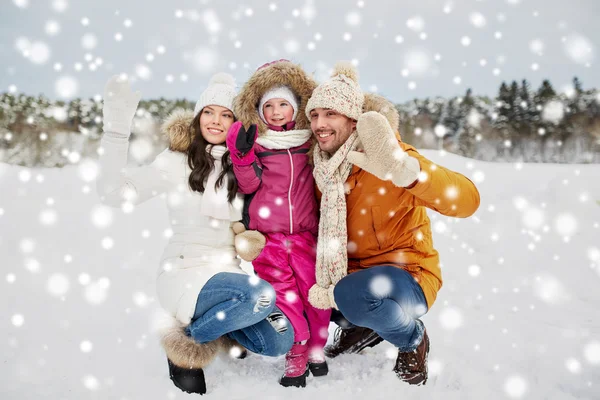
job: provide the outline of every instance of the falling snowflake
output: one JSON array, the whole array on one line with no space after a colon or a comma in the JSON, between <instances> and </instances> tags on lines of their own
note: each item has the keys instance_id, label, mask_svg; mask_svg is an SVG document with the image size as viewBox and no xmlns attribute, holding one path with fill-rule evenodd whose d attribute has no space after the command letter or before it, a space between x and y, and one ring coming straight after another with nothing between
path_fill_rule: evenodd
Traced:
<instances>
[{"instance_id":1,"label":"falling snowflake","mask_svg":"<svg viewBox=\"0 0 600 400\"><path fill-rule=\"evenodd\" d=\"M546 303L551 304L556 304L562 301L566 298L566 292L564 287L560 280L553 276L549 275L545 275L543 276L538 276L534 282L533 288L534 290L534 294L540 299Z\"/></svg>"},{"instance_id":2,"label":"falling snowflake","mask_svg":"<svg viewBox=\"0 0 600 400\"><path fill-rule=\"evenodd\" d=\"M68 99L73 98L77 94L78 90L78 83L76 79L72 77L68 76L63 76L58 79L55 84L55 91L58 96L64 99Z\"/></svg>"},{"instance_id":3,"label":"falling snowflake","mask_svg":"<svg viewBox=\"0 0 600 400\"><path fill-rule=\"evenodd\" d=\"M25 259L25 268L29 271L33 273L36 273L40 271L40 264L38 260L37 262L37 259L32 258L29 258Z\"/></svg>"},{"instance_id":4,"label":"falling snowflake","mask_svg":"<svg viewBox=\"0 0 600 400\"><path fill-rule=\"evenodd\" d=\"M89 284L91 282L91 278L89 274L85 273L81 273L78 277L78 281L80 284L84 286Z\"/></svg>"},{"instance_id":5,"label":"falling snowflake","mask_svg":"<svg viewBox=\"0 0 600 400\"><path fill-rule=\"evenodd\" d=\"M259 217L263 219L267 219L270 217L271 213L270 209L268 207L264 206L262 208L261 206L258 212L259 216Z\"/></svg>"},{"instance_id":6,"label":"falling snowflake","mask_svg":"<svg viewBox=\"0 0 600 400\"><path fill-rule=\"evenodd\" d=\"M524 226L530 229L540 229L545 221L545 216L543 211L537 208L533 207L529 207L523 211L522 219Z\"/></svg>"},{"instance_id":7,"label":"falling snowflake","mask_svg":"<svg viewBox=\"0 0 600 400\"><path fill-rule=\"evenodd\" d=\"M593 262L600 263L600 249L596 247L590 247L589 249L588 247L587 254L588 258Z\"/></svg>"},{"instance_id":8,"label":"falling snowflake","mask_svg":"<svg viewBox=\"0 0 600 400\"><path fill-rule=\"evenodd\" d=\"M83 353L87 353L91 352L93 348L93 344L88 340L85 340L80 343L80 349Z\"/></svg>"},{"instance_id":9,"label":"falling snowflake","mask_svg":"<svg viewBox=\"0 0 600 400\"><path fill-rule=\"evenodd\" d=\"M407 20L406 24L408 28L414 31L415 32L422 32L425 26L425 22L424 19L420 16L414 16Z\"/></svg>"},{"instance_id":10,"label":"falling snowflake","mask_svg":"<svg viewBox=\"0 0 600 400\"><path fill-rule=\"evenodd\" d=\"M86 33L88 34L84 34L81 38L81 43L82 47L86 50L93 50L97 45L97 39L95 35L91 33Z\"/></svg>"},{"instance_id":11,"label":"falling snowflake","mask_svg":"<svg viewBox=\"0 0 600 400\"><path fill-rule=\"evenodd\" d=\"M137 292L133 294L133 301L138 307L143 308L147 306L150 302L150 300L146 294L142 292Z\"/></svg>"},{"instance_id":12,"label":"falling snowflake","mask_svg":"<svg viewBox=\"0 0 600 400\"><path fill-rule=\"evenodd\" d=\"M469 18L471 22L474 26L478 28L484 28L487 22L486 19L484 15L478 12L474 12L472 13L471 13Z\"/></svg>"},{"instance_id":13,"label":"falling snowflake","mask_svg":"<svg viewBox=\"0 0 600 400\"><path fill-rule=\"evenodd\" d=\"M362 18L360 13L356 11L352 11L345 15L346 16L345 20L347 25L354 27L356 27L360 25L362 21Z\"/></svg>"},{"instance_id":14,"label":"falling snowflake","mask_svg":"<svg viewBox=\"0 0 600 400\"><path fill-rule=\"evenodd\" d=\"M92 209L91 217L93 225L97 228L105 228L110 226L113 222L113 212L111 208L104 206L100 205L96 206Z\"/></svg>"},{"instance_id":15,"label":"falling snowflake","mask_svg":"<svg viewBox=\"0 0 600 400\"><path fill-rule=\"evenodd\" d=\"M584 354L585 358L590 364L595 365L600 365L600 342L596 341L592 341L587 344L584 348Z\"/></svg>"},{"instance_id":16,"label":"falling snowflake","mask_svg":"<svg viewBox=\"0 0 600 400\"><path fill-rule=\"evenodd\" d=\"M300 45L298 41L294 39L290 39L285 42L284 47L284 48L287 53L294 54L298 52L300 48Z\"/></svg>"},{"instance_id":17,"label":"falling snowflake","mask_svg":"<svg viewBox=\"0 0 600 400\"><path fill-rule=\"evenodd\" d=\"M404 61L404 65L406 69L406 74L402 75L408 75L408 73L412 74L416 76L421 76L425 74L429 71L431 64L431 58L429 53L424 49L416 48L409 51L405 54Z\"/></svg>"},{"instance_id":18,"label":"falling snowflake","mask_svg":"<svg viewBox=\"0 0 600 400\"><path fill-rule=\"evenodd\" d=\"M581 364L577 359L573 358L570 358L565 361L565 367L566 367L568 371L574 374L578 374L581 372L582 368Z\"/></svg>"},{"instance_id":19,"label":"falling snowflake","mask_svg":"<svg viewBox=\"0 0 600 400\"><path fill-rule=\"evenodd\" d=\"M21 327L24 323L24 316L20 314L16 314L12 316L11 319L12 324L16 327Z\"/></svg>"},{"instance_id":20,"label":"falling snowflake","mask_svg":"<svg viewBox=\"0 0 600 400\"><path fill-rule=\"evenodd\" d=\"M530 42L529 47L531 51L532 52L537 55L542 55L545 47L544 42L540 39L535 39Z\"/></svg>"},{"instance_id":21,"label":"falling snowflake","mask_svg":"<svg viewBox=\"0 0 600 400\"><path fill-rule=\"evenodd\" d=\"M97 179L99 172L99 167L97 162L93 160L89 159L85 159L83 162L79 163L77 168L79 177L85 182L93 182Z\"/></svg>"},{"instance_id":22,"label":"falling snowflake","mask_svg":"<svg viewBox=\"0 0 600 400\"><path fill-rule=\"evenodd\" d=\"M35 243L33 239L29 238L23 238L19 244L20 249L24 254L28 254L33 252L35 248Z\"/></svg>"},{"instance_id":23,"label":"falling snowflake","mask_svg":"<svg viewBox=\"0 0 600 400\"><path fill-rule=\"evenodd\" d=\"M470 276L475 277L479 276L481 272L481 268L477 265L472 265L468 267L468 272Z\"/></svg>"},{"instance_id":24,"label":"falling snowflake","mask_svg":"<svg viewBox=\"0 0 600 400\"><path fill-rule=\"evenodd\" d=\"M41 212L39 216L39 222L43 225L44 225L48 226L53 225L57 222L58 218L58 215L56 211L52 209L46 209Z\"/></svg>"},{"instance_id":25,"label":"falling snowflake","mask_svg":"<svg viewBox=\"0 0 600 400\"><path fill-rule=\"evenodd\" d=\"M106 299L108 295L107 291L109 286L108 280L99 279L97 282L86 285L85 289L84 294L85 299L91 304L96 305L103 303Z\"/></svg>"},{"instance_id":26,"label":"falling snowflake","mask_svg":"<svg viewBox=\"0 0 600 400\"><path fill-rule=\"evenodd\" d=\"M527 383L525 379L521 376L513 375L506 380L504 386L504 390L507 396L514 399L518 399L523 397L527 391Z\"/></svg>"},{"instance_id":27,"label":"falling snowflake","mask_svg":"<svg viewBox=\"0 0 600 400\"><path fill-rule=\"evenodd\" d=\"M150 68L146 65L143 64L139 64L135 66L135 72L138 77L143 80L148 80L152 77L152 72Z\"/></svg>"},{"instance_id":28,"label":"falling snowflake","mask_svg":"<svg viewBox=\"0 0 600 400\"><path fill-rule=\"evenodd\" d=\"M571 237L576 232L578 228L578 224L576 218L572 214L568 213L562 213L557 216L554 221L554 227L557 233L562 236Z\"/></svg>"},{"instance_id":29,"label":"falling snowflake","mask_svg":"<svg viewBox=\"0 0 600 400\"><path fill-rule=\"evenodd\" d=\"M563 103L559 101L550 101L543 107L542 116L543 120L557 124L563 119L565 112Z\"/></svg>"},{"instance_id":30,"label":"falling snowflake","mask_svg":"<svg viewBox=\"0 0 600 400\"><path fill-rule=\"evenodd\" d=\"M463 325L463 317L462 313L459 309L452 307L447 307L442 310L440 314L440 323L443 328L447 330L455 330L459 328Z\"/></svg>"},{"instance_id":31,"label":"falling snowflake","mask_svg":"<svg viewBox=\"0 0 600 400\"><path fill-rule=\"evenodd\" d=\"M107 250L111 249L114 245L114 240L110 237L104 237L101 242L101 246L106 250Z\"/></svg>"},{"instance_id":32,"label":"falling snowflake","mask_svg":"<svg viewBox=\"0 0 600 400\"><path fill-rule=\"evenodd\" d=\"M82 378L82 382L85 388L89 389L87 390L95 391L99 389L100 384L97 378L92 375L87 375Z\"/></svg>"},{"instance_id":33,"label":"falling snowflake","mask_svg":"<svg viewBox=\"0 0 600 400\"><path fill-rule=\"evenodd\" d=\"M590 40L586 37L582 35L578 34L573 34L568 36L564 42L563 45L564 50L569 58L574 62L578 64L584 64L588 63L592 61L594 57L593 46Z\"/></svg>"},{"instance_id":34,"label":"falling snowflake","mask_svg":"<svg viewBox=\"0 0 600 400\"><path fill-rule=\"evenodd\" d=\"M393 284L390 278L386 276L380 275L374 277L369 284L369 288L372 294L377 297L384 298L390 295L393 288Z\"/></svg>"},{"instance_id":35,"label":"falling snowflake","mask_svg":"<svg viewBox=\"0 0 600 400\"><path fill-rule=\"evenodd\" d=\"M198 72L205 74L210 72L216 67L218 59L218 55L213 49L206 47L198 47L192 55L192 63Z\"/></svg>"},{"instance_id":36,"label":"falling snowflake","mask_svg":"<svg viewBox=\"0 0 600 400\"><path fill-rule=\"evenodd\" d=\"M291 304L295 303L298 299L298 297L296 293L292 291L287 291L285 294L285 301Z\"/></svg>"},{"instance_id":37,"label":"falling snowflake","mask_svg":"<svg viewBox=\"0 0 600 400\"><path fill-rule=\"evenodd\" d=\"M435 126L434 131L435 135L440 138L444 137L445 136L447 132L447 128L443 125L439 124Z\"/></svg>"},{"instance_id":38,"label":"falling snowflake","mask_svg":"<svg viewBox=\"0 0 600 400\"><path fill-rule=\"evenodd\" d=\"M68 291L70 287L70 283L68 278L66 275L59 273L55 273L50 276L47 282L46 288L51 295L58 297L64 296Z\"/></svg>"}]
</instances>

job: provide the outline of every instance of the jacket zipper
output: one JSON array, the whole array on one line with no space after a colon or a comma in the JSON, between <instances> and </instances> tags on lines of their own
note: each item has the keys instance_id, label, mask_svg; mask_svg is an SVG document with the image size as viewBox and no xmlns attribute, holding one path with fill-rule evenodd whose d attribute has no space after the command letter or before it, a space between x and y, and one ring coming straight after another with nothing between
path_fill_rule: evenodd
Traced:
<instances>
[{"instance_id":1,"label":"jacket zipper","mask_svg":"<svg viewBox=\"0 0 600 400\"><path fill-rule=\"evenodd\" d=\"M290 216L290 234L293 234L293 214L291 197L291 193L293 184L294 170L293 160L292 155L289 149L287 149L288 154L290 159L291 171L290 184L288 192L288 200Z\"/></svg>"}]
</instances>

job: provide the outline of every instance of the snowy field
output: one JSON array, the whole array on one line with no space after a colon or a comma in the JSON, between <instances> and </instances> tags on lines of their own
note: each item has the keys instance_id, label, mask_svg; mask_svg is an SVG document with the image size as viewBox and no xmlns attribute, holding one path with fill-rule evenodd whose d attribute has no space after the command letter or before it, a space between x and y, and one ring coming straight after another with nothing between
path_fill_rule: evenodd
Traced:
<instances>
[{"instance_id":1,"label":"snowy field","mask_svg":"<svg viewBox=\"0 0 600 400\"><path fill-rule=\"evenodd\" d=\"M253 355L241 361L222 356L207 369L208 399L447 399L600 399L600 165L534 165L496 164L472 161L453 155L427 151L423 154L474 179L481 191L482 205L474 217L462 221L431 213L435 244L441 255L445 283L431 312L424 317L432 343L430 358L430 379L426 387L411 387L399 381L391 370L397 353L393 347L385 342L358 355L346 355L330 361L330 374L322 378L309 377L306 389L279 387L277 380L282 371L283 359L268 359ZM166 209L160 197L132 209L110 209L100 206L94 188L95 162L85 160L81 165L57 169L32 169L0 164L0 258L3 267L0 288L0 400L63 399L143 400L192 398L174 387L168 378L166 361L152 328L158 312L154 283L158 260L169 234Z\"/></svg>"}]
</instances>

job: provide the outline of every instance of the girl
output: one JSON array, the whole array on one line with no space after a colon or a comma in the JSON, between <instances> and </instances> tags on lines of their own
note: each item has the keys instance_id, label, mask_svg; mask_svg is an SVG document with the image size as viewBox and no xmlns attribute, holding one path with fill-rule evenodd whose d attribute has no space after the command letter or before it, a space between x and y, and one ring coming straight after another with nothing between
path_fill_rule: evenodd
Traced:
<instances>
[{"instance_id":1,"label":"girl","mask_svg":"<svg viewBox=\"0 0 600 400\"><path fill-rule=\"evenodd\" d=\"M241 122L234 123L229 131L227 142L240 191L247 195L245 207L244 223L248 229L260 231L266 238L265 248L252 263L257 275L271 284L276 291L276 304L289 319L294 329L294 344L286 356L285 372L279 382L284 386L305 386L309 370L316 376L328 374L327 366L323 354L323 348L327 340L330 310L319 310L311 306L308 300L308 291L315 282L316 238L318 227L318 214L314 181L308 155L311 144L310 124L304 112L305 106L316 84L300 67L286 60L280 60L260 67L245 85L236 99L234 108L240 120L251 126L246 132Z\"/></svg>"},{"instance_id":2,"label":"girl","mask_svg":"<svg viewBox=\"0 0 600 400\"><path fill-rule=\"evenodd\" d=\"M160 305L180 323L162 334L162 342L168 357L171 378L177 387L187 392L206 393L203 368L213 360L219 350L234 340L255 353L273 356L284 354L292 346L293 332L285 318L274 304L274 290L267 282L248 275L241 269L234 250L231 223L241 218L241 204L228 153L224 143L228 129L234 121L232 102L236 92L232 76L222 73L214 76L196 104L194 112L175 112L163 127L170 140L170 147L157 156L153 163L133 170L122 170L126 166L131 123L140 98L140 92L132 93L128 82L122 81L116 76L110 79L105 88L103 109L104 131L101 143L103 150L100 160L101 174L98 183L98 191L104 204L119 207L125 202L138 204L158 195L165 193L173 233L163 254L157 280L157 293Z\"/></svg>"}]
</instances>

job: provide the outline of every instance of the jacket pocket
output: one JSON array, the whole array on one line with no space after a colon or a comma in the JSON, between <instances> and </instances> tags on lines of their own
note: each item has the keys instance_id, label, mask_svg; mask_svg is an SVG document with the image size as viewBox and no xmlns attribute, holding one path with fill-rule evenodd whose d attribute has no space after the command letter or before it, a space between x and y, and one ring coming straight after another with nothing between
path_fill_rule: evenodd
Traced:
<instances>
[{"instance_id":1,"label":"jacket pocket","mask_svg":"<svg viewBox=\"0 0 600 400\"><path fill-rule=\"evenodd\" d=\"M386 236L384 232L383 223L382 211L380 206L372 206L371 211L372 223L374 232L378 247L381 251L385 246L385 242Z\"/></svg>"},{"instance_id":2,"label":"jacket pocket","mask_svg":"<svg viewBox=\"0 0 600 400\"><path fill-rule=\"evenodd\" d=\"M185 247L185 244L181 243L169 243L166 247L161 257L161 261L170 260L178 258L182 255Z\"/></svg>"}]
</instances>

